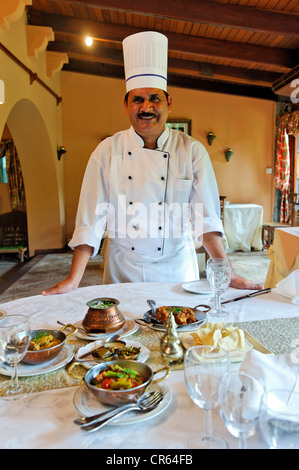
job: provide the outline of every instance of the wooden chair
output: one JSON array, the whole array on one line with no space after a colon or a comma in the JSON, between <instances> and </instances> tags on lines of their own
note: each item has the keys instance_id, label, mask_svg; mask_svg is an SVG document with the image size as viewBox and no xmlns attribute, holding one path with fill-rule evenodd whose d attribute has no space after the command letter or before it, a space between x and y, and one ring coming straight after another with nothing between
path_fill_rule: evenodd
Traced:
<instances>
[{"instance_id":1,"label":"wooden chair","mask_svg":"<svg viewBox=\"0 0 299 470\"><path fill-rule=\"evenodd\" d=\"M225 206L225 202L226 196L219 196L220 204L220 216L224 227L224 218ZM195 243L195 248L196 254L204 254L205 256L205 263L206 265L209 256L206 250L203 245L197 246L199 244Z\"/></svg>"},{"instance_id":2,"label":"wooden chair","mask_svg":"<svg viewBox=\"0 0 299 470\"><path fill-rule=\"evenodd\" d=\"M297 226L299 225L299 194L295 193L289 193L288 199L290 219L289 223L268 222L262 225L262 242L264 248L268 248L273 243L274 237L275 228L279 228Z\"/></svg>"}]
</instances>

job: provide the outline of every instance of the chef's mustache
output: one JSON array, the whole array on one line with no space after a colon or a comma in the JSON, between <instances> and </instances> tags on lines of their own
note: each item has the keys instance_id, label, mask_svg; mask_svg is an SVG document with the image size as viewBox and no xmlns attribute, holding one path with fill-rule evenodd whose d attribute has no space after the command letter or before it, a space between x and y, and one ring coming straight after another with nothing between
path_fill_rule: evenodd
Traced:
<instances>
[{"instance_id":1,"label":"chef's mustache","mask_svg":"<svg viewBox=\"0 0 299 470\"><path fill-rule=\"evenodd\" d=\"M156 114L154 113L150 113L142 112L138 114L138 117L143 118L143 117L147 118L156 117Z\"/></svg>"}]
</instances>

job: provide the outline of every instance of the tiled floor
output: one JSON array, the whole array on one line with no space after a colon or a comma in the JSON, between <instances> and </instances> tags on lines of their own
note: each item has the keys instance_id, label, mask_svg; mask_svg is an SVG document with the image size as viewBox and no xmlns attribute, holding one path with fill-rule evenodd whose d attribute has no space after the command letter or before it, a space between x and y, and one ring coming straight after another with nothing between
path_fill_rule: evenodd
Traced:
<instances>
[{"instance_id":1,"label":"tiled floor","mask_svg":"<svg viewBox=\"0 0 299 470\"><path fill-rule=\"evenodd\" d=\"M40 295L42 290L51 287L66 277L69 271L72 259L72 251L67 252L42 255L38 255L21 265L11 262L11 266L7 261L0 261L0 303L4 303L19 298L36 295ZM263 284L265 280L269 263L270 262L264 251L247 253L239 252L233 253L229 255L233 268L238 274L242 275L255 282ZM80 286L97 285L102 284L102 279L103 271L101 263L102 259L100 255L98 255L89 261ZM10 271L6 270L11 267Z\"/></svg>"}]
</instances>

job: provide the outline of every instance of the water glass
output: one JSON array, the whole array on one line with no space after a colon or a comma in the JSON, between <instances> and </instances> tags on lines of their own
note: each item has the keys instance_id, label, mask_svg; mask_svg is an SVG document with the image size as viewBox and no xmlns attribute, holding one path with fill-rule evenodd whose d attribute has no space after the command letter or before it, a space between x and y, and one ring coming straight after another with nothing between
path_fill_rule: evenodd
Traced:
<instances>
[{"instance_id":1,"label":"water glass","mask_svg":"<svg viewBox=\"0 0 299 470\"><path fill-rule=\"evenodd\" d=\"M0 360L5 363L13 367L10 384L5 384L4 388L1 388L2 395L0 397L2 399L9 400L13 400L21 398L25 396L24 389L18 380L17 365L24 357L28 349L30 342L30 330L29 319L24 315L9 315L0 322ZM29 387L25 387L27 391Z\"/></svg>"},{"instance_id":2,"label":"water glass","mask_svg":"<svg viewBox=\"0 0 299 470\"><path fill-rule=\"evenodd\" d=\"M191 398L196 405L204 410L204 427L203 432L196 433L190 436L187 443L187 448L202 449L223 449L227 448L227 444L225 440L215 434L212 429L212 410L218 406L218 390L221 377L230 370L230 357L228 353L220 348L211 346L194 346L187 350L184 361L184 373L187 390Z\"/></svg>"},{"instance_id":3,"label":"water glass","mask_svg":"<svg viewBox=\"0 0 299 470\"><path fill-rule=\"evenodd\" d=\"M215 297L214 305L213 305L209 314L210 316L223 317L227 316L229 314L221 307L220 298L221 294L226 291L230 284L231 278L231 267L225 259L219 258L210 258L207 262L207 266L206 273L209 284L214 293Z\"/></svg>"},{"instance_id":4,"label":"water glass","mask_svg":"<svg viewBox=\"0 0 299 470\"><path fill-rule=\"evenodd\" d=\"M259 419L260 406L264 391L263 385L254 378L243 372L236 370L228 374L224 375L219 387L219 400L220 414L226 427L231 434L239 439L239 449L247 449L247 439L255 434Z\"/></svg>"},{"instance_id":5,"label":"water glass","mask_svg":"<svg viewBox=\"0 0 299 470\"><path fill-rule=\"evenodd\" d=\"M299 449L299 393L292 390L278 389L273 389L264 394L261 405L260 416L260 429L268 447L272 449Z\"/></svg>"}]
</instances>

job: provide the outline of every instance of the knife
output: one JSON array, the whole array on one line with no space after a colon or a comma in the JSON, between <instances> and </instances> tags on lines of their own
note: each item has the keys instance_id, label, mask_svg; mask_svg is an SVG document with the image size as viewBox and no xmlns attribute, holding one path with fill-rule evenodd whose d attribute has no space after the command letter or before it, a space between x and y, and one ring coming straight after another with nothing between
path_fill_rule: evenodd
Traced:
<instances>
[{"instance_id":1,"label":"knife","mask_svg":"<svg viewBox=\"0 0 299 470\"><path fill-rule=\"evenodd\" d=\"M271 292L271 288L266 288L252 293L229 300L220 303L222 304L226 304L232 302L233 302L247 298L248 298L264 294L270 292Z\"/></svg>"}]
</instances>

